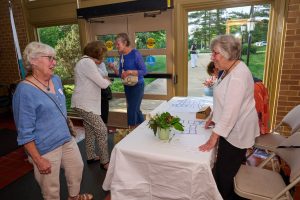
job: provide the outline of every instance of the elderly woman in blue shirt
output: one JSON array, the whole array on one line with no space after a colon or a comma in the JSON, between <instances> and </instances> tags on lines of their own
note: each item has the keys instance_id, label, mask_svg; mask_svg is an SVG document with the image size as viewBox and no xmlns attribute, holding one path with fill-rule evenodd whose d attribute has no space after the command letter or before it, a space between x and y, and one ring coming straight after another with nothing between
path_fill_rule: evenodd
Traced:
<instances>
[{"instance_id":1,"label":"elderly woman in blue shirt","mask_svg":"<svg viewBox=\"0 0 300 200\"><path fill-rule=\"evenodd\" d=\"M53 74L54 68L56 64L54 49L48 45L37 42L33 42L28 44L24 51L24 62L27 73L26 79L19 83L13 97L13 110L14 118L18 133L17 141L19 145L23 145L31 160L34 166L34 172L35 178L40 186L42 193L44 199L60 200L60 184L59 180L60 168L64 168L67 181L69 195L68 199L91 199L94 197L90 194L79 194L82 177L83 167L83 161L78 146L74 139L70 134L66 121L66 109L65 98L61 81L59 77Z\"/></svg>"},{"instance_id":2,"label":"elderly woman in blue shirt","mask_svg":"<svg viewBox=\"0 0 300 200\"><path fill-rule=\"evenodd\" d=\"M113 65L109 65L114 71L117 74L123 79L130 75L138 76L138 82L135 86L130 86L124 85L125 94L127 103L127 111L128 125L130 128L134 128L144 121L144 118L140 108L144 93L144 76L147 72L146 67L141 54L140 55L139 51L130 47L130 41L128 35L125 33L119 33L115 40L115 44L118 51L121 55L119 71ZM123 58L123 65L121 62Z\"/></svg>"}]
</instances>

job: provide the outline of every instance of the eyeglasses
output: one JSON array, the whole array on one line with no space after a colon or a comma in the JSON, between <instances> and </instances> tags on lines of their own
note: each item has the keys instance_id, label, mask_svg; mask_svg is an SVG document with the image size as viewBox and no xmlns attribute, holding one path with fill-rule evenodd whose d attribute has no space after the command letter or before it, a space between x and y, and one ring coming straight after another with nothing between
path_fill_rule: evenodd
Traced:
<instances>
[{"instance_id":1,"label":"eyeglasses","mask_svg":"<svg viewBox=\"0 0 300 200\"><path fill-rule=\"evenodd\" d=\"M50 62L54 62L52 61L56 60L56 57L52 56L40 56L43 57L47 57L49 61Z\"/></svg>"},{"instance_id":2,"label":"eyeglasses","mask_svg":"<svg viewBox=\"0 0 300 200\"><path fill-rule=\"evenodd\" d=\"M211 54L211 56L215 56L214 57L218 55L219 54L221 53L219 52L217 52L213 50Z\"/></svg>"}]
</instances>

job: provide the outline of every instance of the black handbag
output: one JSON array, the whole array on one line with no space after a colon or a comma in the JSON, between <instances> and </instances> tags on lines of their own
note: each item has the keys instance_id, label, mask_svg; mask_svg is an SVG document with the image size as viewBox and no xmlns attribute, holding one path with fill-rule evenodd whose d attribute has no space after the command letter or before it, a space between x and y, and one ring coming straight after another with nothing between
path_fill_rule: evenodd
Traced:
<instances>
[{"instance_id":1,"label":"black handbag","mask_svg":"<svg viewBox=\"0 0 300 200\"><path fill-rule=\"evenodd\" d=\"M105 99L110 100L112 99L112 92L110 87L109 86L105 89L101 89L101 98L103 99L107 98Z\"/></svg>"}]
</instances>

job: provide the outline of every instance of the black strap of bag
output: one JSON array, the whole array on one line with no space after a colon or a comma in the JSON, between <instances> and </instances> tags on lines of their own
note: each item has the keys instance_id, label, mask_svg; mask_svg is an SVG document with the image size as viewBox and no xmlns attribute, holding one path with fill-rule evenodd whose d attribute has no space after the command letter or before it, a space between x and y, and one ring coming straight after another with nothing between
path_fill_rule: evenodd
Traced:
<instances>
[{"instance_id":1,"label":"black strap of bag","mask_svg":"<svg viewBox=\"0 0 300 200\"><path fill-rule=\"evenodd\" d=\"M71 134L71 135L75 137L76 136L76 132L73 129L73 125L70 119L67 118L63 113L63 112L58 105L54 99L48 94L38 86L34 83L31 81L27 79L24 79L29 82L35 86L40 90L53 101L56 106L60 112L61 114L64 118L65 119Z\"/></svg>"},{"instance_id":2,"label":"black strap of bag","mask_svg":"<svg viewBox=\"0 0 300 200\"><path fill-rule=\"evenodd\" d=\"M104 99L111 100L112 98L112 92L110 87L108 86L107 88L103 89L101 89L101 98Z\"/></svg>"},{"instance_id":3,"label":"black strap of bag","mask_svg":"<svg viewBox=\"0 0 300 200\"><path fill-rule=\"evenodd\" d=\"M298 145L290 145L288 146L282 145L276 147L279 148L300 148L300 146Z\"/></svg>"}]
</instances>

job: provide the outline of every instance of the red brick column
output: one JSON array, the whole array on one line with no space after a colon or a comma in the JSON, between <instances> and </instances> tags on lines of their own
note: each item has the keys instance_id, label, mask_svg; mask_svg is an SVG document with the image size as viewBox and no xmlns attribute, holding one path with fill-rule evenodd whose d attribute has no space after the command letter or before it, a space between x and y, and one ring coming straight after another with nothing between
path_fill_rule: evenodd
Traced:
<instances>
[{"instance_id":1,"label":"red brick column","mask_svg":"<svg viewBox=\"0 0 300 200\"><path fill-rule=\"evenodd\" d=\"M288 13L286 31L286 36L284 44L284 52L282 72L277 110L276 123L282 120L282 119L292 108L300 103L300 0L290 0L288 9ZM286 133L289 129L284 129Z\"/></svg>"},{"instance_id":2,"label":"red brick column","mask_svg":"<svg viewBox=\"0 0 300 200\"><path fill-rule=\"evenodd\" d=\"M12 83L20 78L18 69L17 60L14 44L11 26L10 22L8 2L7 0L1 0L0 15L0 45L0 84L8 84ZM25 24L25 20L22 9L21 0L13 0L12 2L14 18L15 19L16 29L18 35L21 52L23 51L27 43L27 40ZM1 89L0 94L1 96Z\"/></svg>"}]
</instances>

